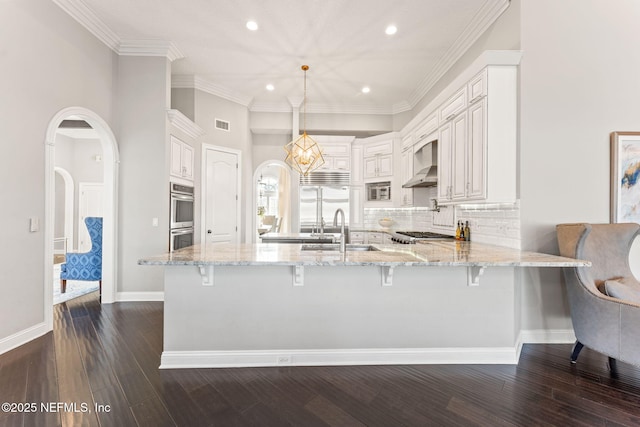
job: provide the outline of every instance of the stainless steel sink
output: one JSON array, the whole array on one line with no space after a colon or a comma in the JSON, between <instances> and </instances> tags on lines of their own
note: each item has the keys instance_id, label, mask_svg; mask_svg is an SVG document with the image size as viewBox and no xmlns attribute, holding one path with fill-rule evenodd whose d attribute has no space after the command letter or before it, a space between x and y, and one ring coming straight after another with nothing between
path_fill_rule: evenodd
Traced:
<instances>
[{"instance_id":1,"label":"stainless steel sink","mask_svg":"<svg viewBox=\"0 0 640 427\"><path fill-rule=\"evenodd\" d=\"M301 246L301 250L306 251L333 251L338 252L340 248L338 244L304 244ZM358 244L346 244L346 251L379 251L376 247L370 245Z\"/></svg>"}]
</instances>

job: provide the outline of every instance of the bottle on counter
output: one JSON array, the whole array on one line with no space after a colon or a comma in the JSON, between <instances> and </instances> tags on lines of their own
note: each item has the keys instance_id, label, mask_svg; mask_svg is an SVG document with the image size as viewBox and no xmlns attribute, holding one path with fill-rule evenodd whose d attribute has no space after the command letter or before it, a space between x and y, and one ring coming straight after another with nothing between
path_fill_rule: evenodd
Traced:
<instances>
[{"instance_id":1,"label":"bottle on counter","mask_svg":"<svg viewBox=\"0 0 640 427\"><path fill-rule=\"evenodd\" d=\"M461 229L462 229L461 225L461 221L458 221L456 230L455 235L455 240L460 240L461 236Z\"/></svg>"},{"instance_id":2,"label":"bottle on counter","mask_svg":"<svg viewBox=\"0 0 640 427\"><path fill-rule=\"evenodd\" d=\"M466 223L464 229L464 240L466 241L470 241L470 232L469 221L466 221Z\"/></svg>"},{"instance_id":3,"label":"bottle on counter","mask_svg":"<svg viewBox=\"0 0 640 427\"><path fill-rule=\"evenodd\" d=\"M465 233L464 224L461 220L460 223L460 239L461 241L465 241Z\"/></svg>"}]
</instances>

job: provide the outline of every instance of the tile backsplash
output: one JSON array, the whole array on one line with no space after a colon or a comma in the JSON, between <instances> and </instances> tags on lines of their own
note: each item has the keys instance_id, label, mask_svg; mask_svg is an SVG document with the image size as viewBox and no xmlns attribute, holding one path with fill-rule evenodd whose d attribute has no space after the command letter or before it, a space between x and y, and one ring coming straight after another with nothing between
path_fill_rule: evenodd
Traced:
<instances>
[{"instance_id":1,"label":"tile backsplash","mask_svg":"<svg viewBox=\"0 0 640 427\"><path fill-rule=\"evenodd\" d=\"M492 244L520 249L520 209L519 202L509 204L500 204L488 205L478 204L460 205L455 207L448 207L448 209L454 209L453 213L455 222L459 220L464 222L469 221L471 232L471 240L483 243ZM374 230L383 228L377 223L380 218L392 218L394 222L390 229L399 230L426 231L447 232L433 224L434 211L428 208L364 208L364 228L368 230Z\"/></svg>"}]
</instances>

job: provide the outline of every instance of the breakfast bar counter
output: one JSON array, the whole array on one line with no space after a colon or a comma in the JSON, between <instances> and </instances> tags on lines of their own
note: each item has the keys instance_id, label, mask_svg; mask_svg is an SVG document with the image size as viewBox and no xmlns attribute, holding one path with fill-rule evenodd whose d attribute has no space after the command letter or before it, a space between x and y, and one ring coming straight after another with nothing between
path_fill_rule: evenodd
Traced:
<instances>
[{"instance_id":1,"label":"breakfast bar counter","mask_svg":"<svg viewBox=\"0 0 640 427\"><path fill-rule=\"evenodd\" d=\"M254 244L195 246L140 260L138 264L164 268L164 346L160 368L317 365L440 363L517 363L521 346L519 322L522 271L528 268L546 268L590 265L585 261L472 242L437 241L410 245L349 245L343 254L336 245L290 244Z\"/></svg>"}]
</instances>

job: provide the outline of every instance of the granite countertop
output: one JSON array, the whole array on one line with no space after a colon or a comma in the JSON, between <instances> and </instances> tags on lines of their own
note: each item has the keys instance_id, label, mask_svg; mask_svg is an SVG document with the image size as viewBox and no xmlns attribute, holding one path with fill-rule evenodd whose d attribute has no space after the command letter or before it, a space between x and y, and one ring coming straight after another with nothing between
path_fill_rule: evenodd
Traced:
<instances>
[{"instance_id":1,"label":"granite countertop","mask_svg":"<svg viewBox=\"0 0 640 427\"><path fill-rule=\"evenodd\" d=\"M205 247L197 245L166 254L144 258L137 262L141 265L235 265L239 266L260 265L323 266L367 265L390 266L474 266L483 267L494 266L517 267L556 267L591 266L590 262L539 253L521 251L516 249L473 242L435 241L409 245L369 245L379 250L371 251L348 251L342 254L337 251L324 251L302 250L303 244L279 244L275 243L251 244L225 244Z\"/></svg>"},{"instance_id":2,"label":"granite countertop","mask_svg":"<svg viewBox=\"0 0 640 427\"><path fill-rule=\"evenodd\" d=\"M331 239L333 238L337 240L340 238L340 233L324 233L321 237L320 233L282 233L271 232L260 235L261 239L269 240L270 239L274 240L285 239L299 239L310 240L323 238L326 239Z\"/></svg>"}]
</instances>

